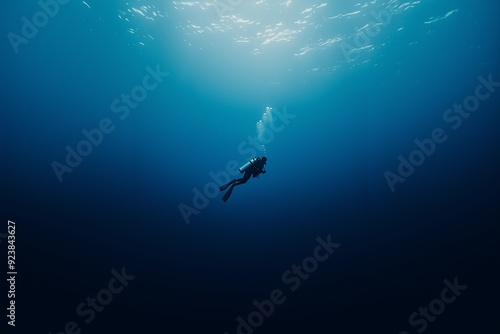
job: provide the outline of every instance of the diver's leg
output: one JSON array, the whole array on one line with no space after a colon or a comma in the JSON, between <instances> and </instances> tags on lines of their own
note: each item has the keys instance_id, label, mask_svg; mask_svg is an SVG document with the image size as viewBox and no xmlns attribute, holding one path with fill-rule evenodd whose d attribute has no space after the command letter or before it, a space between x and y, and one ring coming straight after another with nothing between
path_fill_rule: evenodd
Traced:
<instances>
[{"instance_id":1,"label":"diver's leg","mask_svg":"<svg viewBox=\"0 0 500 334\"><path fill-rule=\"evenodd\" d=\"M240 185L246 183L250 178L252 174L251 172L247 171L242 178L236 180L236 185Z\"/></svg>"},{"instance_id":2,"label":"diver's leg","mask_svg":"<svg viewBox=\"0 0 500 334\"><path fill-rule=\"evenodd\" d=\"M230 182L232 184L228 191L224 195L222 199L225 203L228 200L231 195L233 190L234 190L235 186L243 184L247 182L250 178L252 174L253 173L247 172L246 171L244 175L242 178L236 179ZM225 189L230 184L226 184L224 188ZM222 188L221 186L221 190L223 190Z\"/></svg>"},{"instance_id":3,"label":"diver's leg","mask_svg":"<svg viewBox=\"0 0 500 334\"><path fill-rule=\"evenodd\" d=\"M229 189L224 195L222 198L223 201L226 202L228 200L232 193L236 185L237 184L233 184Z\"/></svg>"}]
</instances>

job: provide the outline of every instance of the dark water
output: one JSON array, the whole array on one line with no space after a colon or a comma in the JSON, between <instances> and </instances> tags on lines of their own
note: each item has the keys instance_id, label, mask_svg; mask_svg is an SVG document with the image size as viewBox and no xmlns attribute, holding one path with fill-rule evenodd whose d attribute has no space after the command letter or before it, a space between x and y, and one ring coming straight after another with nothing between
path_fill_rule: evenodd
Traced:
<instances>
[{"instance_id":1,"label":"dark water","mask_svg":"<svg viewBox=\"0 0 500 334\"><path fill-rule=\"evenodd\" d=\"M3 323L8 333L241 333L446 333L498 333L498 322L499 158L500 49L498 45L500 4L496 1L374 1L370 2L234 1L227 5L210 2L91 1L45 2L7 0L2 17L2 106L1 110L2 194L1 256L7 263L7 219L16 222L16 328ZM268 156L267 173L236 188L226 204L217 186L240 175L233 171L254 156ZM7 283L2 279L2 309L7 308ZM464 291L449 289L452 284L468 286ZM116 281L123 269L131 277ZM431 305L430 315L418 309ZM293 265L307 266L294 272Z\"/></svg>"}]
</instances>

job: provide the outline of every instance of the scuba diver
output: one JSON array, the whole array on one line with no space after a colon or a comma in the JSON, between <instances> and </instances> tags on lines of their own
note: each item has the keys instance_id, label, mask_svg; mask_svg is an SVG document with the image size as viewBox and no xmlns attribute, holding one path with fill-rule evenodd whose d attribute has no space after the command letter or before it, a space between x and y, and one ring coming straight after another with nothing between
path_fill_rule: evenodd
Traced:
<instances>
[{"instance_id":1,"label":"scuba diver","mask_svg":"<svg viewBox=\"0 0 500 334\"><path fill-rule=\"evenodd\" d=\"M224 185L220 187L220 191L224 191L227 187L231 186L227 192L222 198L225 203L230 197L235 186L243 184L247 182L252 175L254 178L262 174L266 173L264 167L267 161L266 157L259 158L258 157L253 158L239 169L240 173L244 173L243 178L235 179Z\"/></svg>"}]
</instances>

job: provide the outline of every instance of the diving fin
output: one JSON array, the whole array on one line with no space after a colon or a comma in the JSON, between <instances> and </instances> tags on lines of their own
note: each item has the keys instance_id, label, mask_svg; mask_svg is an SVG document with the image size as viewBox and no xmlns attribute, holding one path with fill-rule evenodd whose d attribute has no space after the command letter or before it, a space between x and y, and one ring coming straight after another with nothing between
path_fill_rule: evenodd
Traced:
<instances>
[{"instance_id":1,"label":"diving fin","mask_svg":"<svg viewBox=\"0 0 500 334\"><path fill-rule=\"evenodd\" d=\"M233 185L224 195L222 198L222 199L225 203L229 198L230 197L235 186Z\"/></svg>"},{"instance_id":2,"label":"diving fin","mask_svg":"<svg viewBox=\"0 0 500 334\"><path fill-rule=\"evenodd\" d=\"M220 186L220 191L224 191L229 186L235 182L235 180L233 180L224 185Z\"/></svg>"}]
</instances>

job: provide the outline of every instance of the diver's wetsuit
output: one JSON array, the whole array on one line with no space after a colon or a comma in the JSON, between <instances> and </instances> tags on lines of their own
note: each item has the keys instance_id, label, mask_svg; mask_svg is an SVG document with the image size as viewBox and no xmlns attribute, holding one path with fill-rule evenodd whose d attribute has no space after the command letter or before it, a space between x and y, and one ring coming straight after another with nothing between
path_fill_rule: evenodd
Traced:
<instances>
[{"instance_id":1,"label":"diver's wetsuit","mask_svg":"<svg viewBox=\"0 0 500 334\"><path fill-rule=\"evenodd\" d=\"M224 185L220 187L221 191L225 190L230 184L231 186L227 192L222 199L225 203L229 199L235 186L240 185L245 183L249 180L251 176L256 177L261 174L266 172L264 169L265 161L258 159L256 163L246 170L242 178L235 179Z\"/></svg>"}]
</instances>

